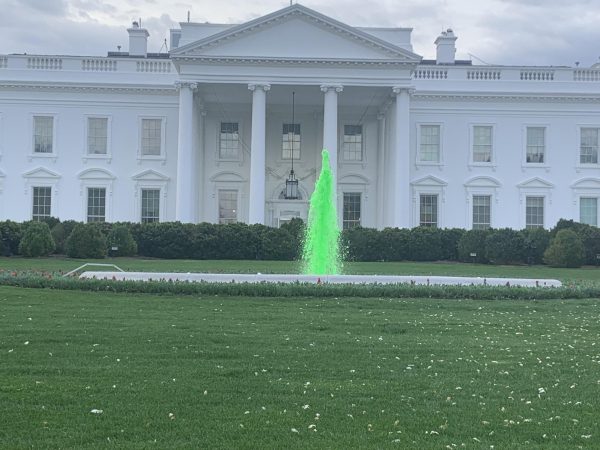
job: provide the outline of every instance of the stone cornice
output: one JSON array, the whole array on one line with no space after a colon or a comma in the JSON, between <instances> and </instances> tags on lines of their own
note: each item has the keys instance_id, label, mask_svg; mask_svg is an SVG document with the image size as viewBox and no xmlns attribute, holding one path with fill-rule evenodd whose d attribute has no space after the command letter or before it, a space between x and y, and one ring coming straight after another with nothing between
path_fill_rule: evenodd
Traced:
<instances>
[{"instance_id":1,"label":"stone cornice","mask_svg":"<svg viewBox=\"0 0 600 450\"><path fill-rule=\"evenodd\" d=\"M174 85L151 85L147 86L141 85L93 85L75 84L59 83L53 84L38 82L23 82L13 81L11 82L0 82L0 90L16 90L20 89L61 91L80 92L119 92L132 93L155 94L172 94L176 93L176 89Z\"/></svg>"},{"instance_id":2,"label":"stone cornice","mask_svg":"<svg viewBox=\"0 0 600 450\"><path fill-rule=\"evenodd\" d=\"M584 103L595 103L600 102L600 93L596 94L553 94L509 93L473 93L463 92L451 93L447 92L435 93L425 93L417 90L411 97L415 100L450 101L468 101L491 102L503 101L506 102L550 102L567 103L571 102Z\"/></svg>"},{"instance_id":3,"label":"stone cornice","mask_svg":"<svg viewBox=\"0 0 600 450\"><path fill-rule=\"evenodd\" d=\"M261 89L265 92L267 92L270 90L271 86L269 83L250 83L249 85L248 83L248 88L250 91L254 91L257 89Z\"/></svg>"},{"instance_id":4,"label":"stone cornice","mask_svg":"<svg viewBox=\"0 0 600 450\"><path fill-rule=\"evenodd\" d=\"M417 63L412 61L391 60L381 59L348 59L302 58L278 57L243 57L207 56L181 56L173 55L172 60L178 63L193 63L212 64L216 65L221 64L228 64L237 65L242 64L263 65L267 64L278 65L286 65L327 66L370 66L414 68Z\"/></svg>"}]
</instances>

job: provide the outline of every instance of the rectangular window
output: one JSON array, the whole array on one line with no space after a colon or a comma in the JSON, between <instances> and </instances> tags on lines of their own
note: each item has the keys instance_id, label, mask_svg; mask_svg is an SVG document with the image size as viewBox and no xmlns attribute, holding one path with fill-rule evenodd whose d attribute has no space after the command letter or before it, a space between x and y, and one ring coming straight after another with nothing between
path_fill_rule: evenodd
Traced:
<instances>
[{"instance_id":1,"label":"rectangular window","mask_svg":"<svg viewBox=\"0 0 600 450\"><path fill-rule=\"evenodd\" d=\"M32 220L39 221L43 219L51 216L51 187L33 187L33 201L32 216Z\"/></svg>"},{"instance_id":2,"label":"rectangular window","mask_svg":"<svg viewBox=\"0 0 600 450\"><path fill-rule=\"evenodd\" d=\"M535 228L543 228L544 224L544 197L526 197L526 229Z\"/></svg>"},{"instance_id":3,"label":"rectangular window","mask_svg":"<svg viewBox=\"0 0 600 450\"><path fill-rule=\"evenodd\" d=\"M348 229L362 225L361 224L361 193L343 193L343 229Z\"/></svg>"},{"instance_id":4,"label":"rectangular window","mask_svg":"<svg viewBox=\"0 0 600 450\"><path fill-rule=\"evenodd\" d=\"M160 189L141 189L141 223L159 222L160 218Z\"/></svg>"},{"instance_id":5,"label":"rectangular window","mask_svg":"<svg viewBox=\"0 0 600 450\"><path fill-rule=\"evenodd\" d=\"M237 208L238 190L218 190L218 202L219 214L218 218L219 224L224 224L233 223L237 222Z\"/></svg>"},{"instance_id":6,"label":"rectangular window","mask_svg":"<svg viewBox=\"0 0 600 450\"><path fill-rule=\"evenodd\" d=\"M594 197L580 197L580 222L589 225L598 226L598 198Z\"/></svg>"},{"instance_id":7,"label":"rectangular window","mask_svg":"<svg viewBox=\"0 0 600 450\"><path fill-rule=\"evenodd\" d=\"M221 122L220 127L219 154L219 159L238 159L239 155L239 128L237 122Z\"/></svg>"},{"instance_id":8,"label":"rectangular window","mask_svg":"<svg viewBox=\"0 0 600 450\"><path fill-rule=\"evenodd\" d=\"M422 194L420 196L420 219L419 226L438 227L438 195Z\"/></svg>"},{"instance_id":9,"label":"rectangular window","mask_svg":"<svg viewBox=\"0 0 600 450\"><path fill-rule=\"evenodd\" d=\"M300 124L283 124L282 145L282 159L287 160L292 159L292 154L294 160L300 160L301 135L301 131Z\"/></svg>"},{"instance_id":10,"label":"rectangular window","mask_svg":"<svg viewBox=\"0 0 600 450\"><path fill-rule=\"evenodd\" d=\"M108 118L93 118L88 118L87 139L87 153L90 155L107 155L108 127Z\"/></svg>"},{"instance_id":11,"label":"rectangular window","mask_svg":"<svg viewBox=\"0 0 600 450\"><path fill-rule=\"evenodd\" d=\"M362 161L363 158L362 153L362 125L344 125L343 148L343 159L346 161Z\"/></svg>"},{"instance_id":12,"label":"rectangular window","mask_svg":"<svg viewBox=\"0 0 600 450\"><path fill-rule=\"evenodd\" d=\"M34 147L33 149L34 153L53 153L53 134L54 118L51 116L34 116Z\"/></svg>"},{"instance_id":13,"label":"rectangular window","mask_svg":"<svg viewBox=\"0 0 600 450\"><path fill-rule=\"evenodd\" d=\"M440 125L420 125L420 137L419 160L422 162L440 162Z\"/></svg>"},{"instance_id":14,"label":"rectangular window","mask_svg":"<svg viewBox=\"0 0 600 450\"><path fill-rule=\"evenodd\" d=\"M489 163L492 159L492 126L473 126L473 162L480 162Z\"/></svg>"},{"instance_id":15,"label":"rectangular window","mask_svg":"<svg viewBox=\"0 0 600 450\"><path fill-rule=\"evenodd\" d=\"M527 140L526 159L527 163L544 163L545 149L545 127L527 127Z\"/></svg>"},{"instance_id":16,"label":"rectangular window","mask_svg":"<svg viewBox=\"0 0 600 450\"><path fill-rule=\"evenodd\" d=\"M106 188L88 188L87 191L88 195L87 200L87 222L104 222L106 218L105 216L106 206Z\"/></svg>"},{"instance_id":17,"label":"rectangular window","mask_svg":"<svg viewBox=\"0 0 600 450\"><path fill-rule=\"evenodd\" d=\"M142 156L161 156L162 132L162 119L142 119Z\"/></svg>"},{"instance_id":18,"label":"rectangular window","mask_svg":"<svg viewBox=\"0 0 600 450\"><path fill-rule=\"evenodd\" d=\"M473 195L473 229L486 229L490 228L491 224L491 196L487 195Z\"/></svg>"},{"instance_id":19,"label":"rectangular window","mask_svg":"<svg viewBox=\"0 0 600 450\"><path fill-rule=\"evenodd\" d=\"M598 164L599 133L600 129L598 128L581 128L580 157L580 164Z\"/></svg>"}]
</instances>

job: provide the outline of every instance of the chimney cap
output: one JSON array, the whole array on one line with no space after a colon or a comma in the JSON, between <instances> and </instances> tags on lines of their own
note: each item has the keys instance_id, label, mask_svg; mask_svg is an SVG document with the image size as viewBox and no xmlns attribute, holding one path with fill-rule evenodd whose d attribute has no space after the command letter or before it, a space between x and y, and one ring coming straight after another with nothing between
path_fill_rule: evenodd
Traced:
<instances>
[{"instance_id":1,"label":"chimney cap","mask_svg":"<svg viewBox=\"0 0 600 450\"><path fill-rule=\"evenodd\" d=\"M133 21L132 24L132 28L136 29L139 28L139 23L137 21Z\"/></svg>"}]
</instances>

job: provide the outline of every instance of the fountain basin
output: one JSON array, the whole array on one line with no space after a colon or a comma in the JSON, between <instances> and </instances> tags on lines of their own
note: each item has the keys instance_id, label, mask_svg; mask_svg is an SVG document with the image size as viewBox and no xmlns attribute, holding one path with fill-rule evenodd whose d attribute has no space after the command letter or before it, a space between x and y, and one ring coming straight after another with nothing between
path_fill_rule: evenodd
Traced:
<instances>
[{"instance_id":1,"label":"fountain basin","mask_svg":"<svg viewBox=\"0 0 600 450\"><path fill-rule=\"evenodd\" d=\"M123 281L173 281L186 282L237 283L308 283L353 284L397 284L402 283L420 285L473 285L539 287L559 287L563 284L558 280L550 279L496 278L472 277L426 276L358 275L310 275L288 274L233 274L158 272L126 272L86 271L81 274L79 278L84 279L101 279Z\"/></svg>"}]
</instances>

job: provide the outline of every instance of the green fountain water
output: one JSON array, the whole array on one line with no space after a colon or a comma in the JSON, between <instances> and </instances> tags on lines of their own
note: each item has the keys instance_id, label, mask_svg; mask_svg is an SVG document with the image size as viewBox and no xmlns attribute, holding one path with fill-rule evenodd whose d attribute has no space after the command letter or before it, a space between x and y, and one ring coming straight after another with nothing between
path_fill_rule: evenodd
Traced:
<instances>
[{"instance_id":1,"label":"green fountain water","mask_svg":"<svg viewBox=\"0 0 600 450\"><path fill-rule=\"evenodd\" d=\"M316 183L314 191L310 199L309 215L303 250L303 273L314 275L329 275L341 273L341 266L339 246L339 232L336 207L336 189L330 164L328 151L324 149L322 153L322 168Z\"/></svg>"}]
</instances>

